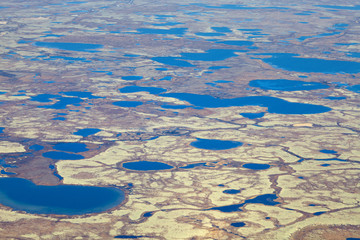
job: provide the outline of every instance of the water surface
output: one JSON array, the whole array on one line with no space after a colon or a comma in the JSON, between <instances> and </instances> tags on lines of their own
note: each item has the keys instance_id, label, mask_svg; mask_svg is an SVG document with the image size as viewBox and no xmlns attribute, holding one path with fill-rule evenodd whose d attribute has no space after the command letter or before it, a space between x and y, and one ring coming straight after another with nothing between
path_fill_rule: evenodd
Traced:
<instances>
[{"instance_id":1,"label":"water surface","mask_svg":"<svg viewBox=\"0 0 360 240\"><path fill-rule=\"evenodd\" d=\"M253 80L249 82L249 86L254 87L260 88L264 90L269 90L290 91L296 91L309 90L326 89L330 87L326 85L318 82L311 82L301 81L282 79L276 79L274 80Z\"/></svg>"},{"instance_id":2,"label":"water surface","mask_svg":"<svg viewBox=\"0 0 360 240\"><path fill-rule=\"evenodd\" d=\"M127 169L139 171L147 171L162 170L166 170L174 168L174 167L167 164L161 162L147 161L137 161L133 162L128 162L123 164L122 167Z\"/></svg>"},{"instance_id":3,"label":"water surface","mask_svg":"<svg viewBox=\"0 0 360 240\"><path fill-rule=\"evenodd\" d=\"M110 209L120 204L125 198L124 192L116 188L87 186L69 185L48 186L36 185L28 180L20 178L0 178L0 203L19 211L24 211L28 213L43 214L77 215L102 212Z\"/></svg>"},{"instance_id":4,"label":"water surface","mask_svg":"<svg viewBox=\"0 0 360 240\"><path fill-rule=\"evenodd\" d=\"M235 148L243 145L243 143L235 141L220 140L214 139L206 139L196 138L198 139L190 144L190 145L197 148L209 150L225 150Z\"/></svg>"}]
</instances>

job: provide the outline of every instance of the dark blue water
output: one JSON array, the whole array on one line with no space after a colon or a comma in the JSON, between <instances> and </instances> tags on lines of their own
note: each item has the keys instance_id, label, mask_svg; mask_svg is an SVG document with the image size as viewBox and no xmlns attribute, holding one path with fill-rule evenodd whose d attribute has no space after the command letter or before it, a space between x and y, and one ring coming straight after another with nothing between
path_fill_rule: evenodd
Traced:
<instances>
[{"instance_id":1,"label":"dark blue water","mask_svg":"<svg viewBox=\"0 0 360 240\"><path fill-rule=\"evenodd\" d=\"M159 95L165 97L170 97L185 101L198 107L211 108L227 107L236 106L248 106L252 105L264 107L267 107L269 113L287 114L313 114L327 112L331 110L331 108L319 105L308 104L300 103L294 103L278 98L266 96L257 96L243 97L227 99L222 99L213 97L209 95L203 95L188 93L165 93Z\"/></svg>"},{"instance_id":2,"label":"dark blue water","mask_svg":"<svg viewBox=\"0 0 360 240\"><path fill-rule=\"evenodd\" d=\"M153 212L147 212L143 214L143 217L149 218L149 217L153 216Z\"/></svg>"},{"instance_id":3,"label":"dark blue water","mask_svg":"<svg viewBox=\"0 0 360 240\"><path fill-rule=\"evenodd\" d=\"M72 105L79 106L79 103L83 102L83 100L79 98L73 97L63 97L58 95L46 94L41 94L30 98L31 101L46 102L52 102L51 98L52 99L54 99L59 100L53 104L49 105L37 106L39 108L60 109L64 109L68 106L66 105Z\"/></svg>"},{"instance_id":4,"label":"dark blue water","mask_svg":"<svg viewBox=\"0 0 360 240\"><path fill-rule=\"evenodd\" d=\"M1 174L8 175L16 175L16 173L10 172L8 172L3 169L0 171Z\"/></svg>"},{"instance_id":5,"label":"dark blue water","mask_svg":"<svg viewBox=\"0 0 360 240\"><path fill-rule=\"evenodd\" d=\"M54 117L56 118L52 118L51 120L55 120L64 121L67 119L63 117Z\"/></svg>"},{"instance_id":6,"label":"dark blue water","mask_svg":"<svg viewBox=\"0 0 360 240\"><path fill-rule=\"evenodd\" d=\"M253 80L249 82L249 86L253 87L257 87L265 90L269 90L290 91L295 91L308 90L325 89L330 87L326 85L318 82L310 82L300 81L281 79L277 79L275 80Z\"/></svg>"},{"instance_id":7,"label":"dark blue water","mask_svg":"<svg viewBox=\"0 0 360 240\"><path fill-rule=\"evenodd\" d=\"M360 52L351 52L347 53L347 56L355 58L360 58Z\"/></svg>"},{"instance_id":8,"label":"dark blue water","mask_svg":"<svg viewBox=\"0 0 360 240\"><path fill-rule=\"evenodd\" d=\"M171 169L174 167L167 164L160 162L142 161L137 161L135 162L128 162L123 164L122 167L123 167L127 169L139 171L147 171L160 170L164 170Z\"/></svg>"},{"instance_id":9,"label":"dark blue water","mask_svg":"<svg viewBox=\"0 0 360 240\"><path fill-rule=\"evenodd\" d=\"M103 47L103 45L97 44L78 43L74 43L54 42L34 42L35 46L50 48L53 48L63 50L75 51L90 52L96 52L95 49L98 49Z\"/></svg>"},{"instance_id":10,"label":"dark blue water","mask_svg":"<svg viewBox=\"0 0 360 240\"><path fill-rule=\"evenodd\" d=\"M240 208L247 204L251 204L249 203L256 204L261 204L269 206L273 206L281 203L274 201L274 200L278 198L275 194L264 194L266 195L261 195L256 197L252 199L245 200L245 202L241 204L230 205L226 206L218 207L214 207L206 210L218 210L222 212L230 212L243 211Z\"/></svg>"},{"instance_id":11,"label":"dark blue water","mask_svg":"<svg viewBox=\"0 0 360 240\"><path fill-rule=\"evenodd\" d=\"M313 213L313 215L318 216L323 214L327 212L324 211L320 211L322 212L317 212Z\"/></svg>"},{"instance_id":12,"label":"dark blue water","mask_svg":"<svg viewBox=\"0 0 360 240\"><path fill-rule=\"evenodd\" d=\"M79 135L83 137L87 137L91 135L95 134L101 131L100 129L94 128L86 128L84 129L80 129L72 134L77 135Z\"/></svg>"},{"instance_id":13,"label":"dark blue water","mask_svg":"<svg viewBox=\"0 0 360 240\"><path fill-rule=\"evenodd\" d=\"M108 210L120 204L125 198L125 194L121 190L114 188L86 186L66 185L50 186L36 185L28 180L20 178L0 178L0 203L16 210L24 211L29 213L44 214L78 215L83 214L101 212Z\"/></svg>"},{"instance_id":14,"label":"dark blue water","mask_svg":"<svg viewBox=\"0 0 360 240\"><path fill-rule=\"evenodd\" d=\"M54 160L77 160L84 159L84 157L82 155L69 153L63 152L54 151L50 151L42 154L43 157L50 158Z\"/></svg>"},{"instance_id":15,"label":"dark blue water","mask_svg":"<svg viewBox=\"0 0 360 240\"><path fill-rule=\"evenodd\" d=\"M331 164L323 164L320 166L325 167L331 166Z\"/></svg>"},{"instance_id":16,"label":"dark blue water","mask_svg":"<svg viewBox=\"0 0 360 240\"><path fill-rule=\"evenodd\" d=\"M217 43L229 45L236 46L252 46L254 43L252 41L238 40L228 40L224 41L219 41L215 43Z\"/></svg>"},{"instance_id":17,"label":"dark blue water","mask_svg":"<svg viewBox=\"0 0 360 240\"><path fill-rule=\"evenodd\" d=\"M241 192L241 190L231 189L226 189L228 190L224 190L223 193L230 194L237 194Z\"/></svg>"},{"instance_id":18,"label":"dark blue water","mask_svg":"<svg viewBox=\"0 0 360 240\"><path fill-rule=\"evenodd\" d=\"M325 97L325 99L334 100L343 100L347 98L345 97L340 97L328 96L330 97Z\"/></svg>"},{"instance_id":19,"label":"dark blue water","mask_svg":"<svg viewBox=\"0 0 360 240\"><path fill-rule=\"evenodd\" d=\"M244 227L246 224L243 222L234 222L236 223L231 223L231 226L236 227Z\"/></svg>"},{"instance_id":20,"label":"dark blue water","mask_svg":"<svg viewBox=\"0 0 360 240\"><path fill-rule=\"evenodd\" d=\"M360 83L359 85L355 85L347 87L347 89L356 93L360 93Z\"/></svg>"},{"instance_id":21,"label":"dark blue water","mask_svg":"<svg viewBox=\"0 0 360 240\"><path fill-rule=\"evenodd\" d=\"M104 98L106 97L93 96L91 92L75 91L68 91L66 92L60 92L60 94L65 94L63 95L69 96L82 98L93 99Z\"/></svg>"},{"instance_id":22,"label":"dark blue water","mask_svg":"<svg viewBox=\"0 0 360 240\"><path fill-rule=\"evenodd\" d=\"M144 78L141 76L122 76L124 77L120 77L124 80L140 80Z\"/></svg>"},{"instance_id":23,"label":"dark blue water","mask_svg":"<svg viewBox=\"0 0 360 240\"><path fill-rule=\"evenodd\" d=\"M265 62L273 66L273 67L283 69L288 71L305 72L315 72L332 74L339 73L356 73L360 72L360 62L348 61L333 60L329 60L314 58L306 58L296 57L300 55L288 53L272 53L270 54L262 54L265 55L269 55L272 57L261 59Z\"/></svg>"},{"instance_id":24,"label":"dark blue water","mask_svg":"<svg viewBox=\"0 0 360 240\"><path fill-rule=\"evenodd\" d=\"M68 143L58 143L53 146L53 149L61 151L63 151L75 153L84 152L90 150L87 147L87 145L83 143L76 143L70 142Z\"/></svg>"},{"instance_id":25,"label":"dark blue water","mask_svg":"<svg viewBox=\"0 0 360 240\"><path fill-rule=\"evenodd\" d=\"M212 139L206 139L196 138L198 139L190 144L190 145L197 148L209 150L225 150L235 148L243 145L243 143L235 141L220 140Z\"/></svg>"},{"instance_id":26,"label":"dark blue water","mask_svg":"<svg viewBox=\"0 0 360 240\"><path fill-rule=\"evenodd\" d=\"M187 28L172 28L168 29L150 28L137 28L138 34L171 34L180 35L184 35L187 30Z\"/></svg>"},{"instance_id":27,"label":"dark blue water","mask_svg":"<svg viewBox=\"0 0 360 240\"><path fill-rule=\"evenodd\" d=\"M118 235L113 238L122 239L135 239L142 238L145 236L141 236L129 235Z\"/></svg>"},{"instance_id":28,"label":"dark blue water","mask_svg":"<svg viewBox=\"0 0 360 240\"><path fill-rule=\"evenodd\" d=\"M30 150L39 151L43 149L44 147L40 145L36 144L32 145L29 147Z\"/></svg>"},{"instance_id":29,"label":"dark blue water","mask_svg":"<svg viewBox=\"0 0 360 240\"><path fill-rule=\"evenodd\" d=\"M112 104L117 106L124 107L136 107L142 105L143 103L139 101L116 101L118 102L113 102Z\"/></svg>"},{"instance_id":30,"label":"dark blue water","mask_svg":"<svg viewBox=\"0 0 360 240\"><path fill-rule=\"evenodd\" d=\"M5 128L4 127L0 127L0 133L3 133L3 131Z\"/></svg>"},{"instance_id":31,"label":"dark blue water","mask_svg":"<svg viewBox=\"0 0 360 240\"><path fill-rule=\"evenodd\" d=\"M327 149L324 149L320 150L321 153L334 154L338 153L337 152L337 151Z\"/></svg>"},{"instance_id":32,"label":"dark blue water","mask_svg":"<svg viewBox=\"0 0 360 240\"><path fill-rule=\"evenodd\" d=\"M266 164L262 164L250 163L246 163L248 164L244 164L243 167L248 169L257 170L264 170L270 168L270 165Z\"/></svg>"},{"instance_id":33,"label":"dark blue water","mask_svg":"<svg viewBox=\"0 0 360 240\"><path fill-rule=\"evenodd\" d=\"M151 94L159 94L167 91L167 90L163 88L151 87L132 86L131 86L127 86L123 88L121 88L118 90L122 93L128 93L143 92L147 92Z\"/></svg>"},{"instance_id":34,"label":"dark blue water","mask_svg":"<svg viewBox=\"0 0 360 240\"><path fill-rule=\"evenodd\" d=\"M186 61L182 60L178 57L154 57L150 59L152 60L166 65L168 65L180 67L193 67L196 66Z\"/></svg>"},{"instance_id":35,"label":"dark blue water","mask_svg":"<svg viewBox=\"0 0 360 240\"><path fill-rule=\"evenodd\" d=\"M346 238L346 240L360 240L360 238Z\"/></svg>"},{"instance_id":36,"label":"dark blue water","mask_svg":"<svg viewBox=\"0 0 360 240\"><path fill-rule=\"evenodd\" d=\"M211 70L216 70L229 68L231 67L225 66L214 66L207 68Z\"/></svg>"},{"instance_id":37,"label":"dark blue water","mask_svg":"<svg viewBox=\"0 0 360 240\"><path fill-rule=\"evenodd\" d=\"M166 76L158 80L163 81L165 80L166 81L171 81L172 79L172 77L170 76Z\"/></svg>"},{"instance_id":38,"label":"dark blue water","mask_svg":"<svg viewBox=\"0 0 360 240\"><path fill-rule=\"evenodd\" d=\"M249 119L254 119L261 118L266 114L263 112L259 113L240 113L240 115Z\"/></svg>"}]
</instances>

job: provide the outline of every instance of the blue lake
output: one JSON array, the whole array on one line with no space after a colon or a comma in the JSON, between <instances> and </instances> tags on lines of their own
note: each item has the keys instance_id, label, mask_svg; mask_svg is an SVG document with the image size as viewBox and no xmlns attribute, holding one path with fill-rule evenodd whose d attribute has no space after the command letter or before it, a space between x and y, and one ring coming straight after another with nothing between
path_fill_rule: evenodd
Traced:
<instances>
[{"instance_id":1,"label":"blue lake","mask_svg":"<svg viewBox=\"0 0 360 240\"><path fill-rule=\"evenodd\" d=\"M300 55L288 53L271 53L269 54L258 54L261 55L269 55L272 57L261 59L265 62L273 66L273 67L283 69L288 71L305 72L314 72L331 74L340 73L356 73L360 72L360 62L348 61L332 60L328 60L316 58L305 58L297 57Z\"/></svg>"},{"instance_id":2,"label":"blue lake","mask_svg":"<svg viewBox=\"0 0 360 240\"><path fill-rule=\"evenodd\" d=\"M86 128L84 129L80 129L72 134L77 135L79 135L83 137L87 137L91 135L95 134L101 131L100 129L94 128Z\"/></svg>"},{"instance_id":3,"label":"blue lake","mask_svg":"<svg viewBox=\"0 0 360 240\"><path fill-rule=\"evenodd\" d=\"M75 154L63 152L55 151L50 151L42 154L43 157L49 158L55 160L77 160L84 159L84 157L83 156L79 154Z\"/></svg>"},{"instance_id":4,"label":"blue lake","mask_svg":"<svg viewBox=\"0 0 360 240\"><path fill-rule=\"evenodd\" d=\"M66 185L50 186L36 185L28 180L20 178L0 178L0 203L15 210L24 211L29 213L42 214L78 215L82 214L102 212L110 209L120 204L125 198L124 192L115 188L86 186Z\"/></svg>"},{"instance_id":5,"label":"blue lake","mask_svg":"<svg viewBox=\"0 0 360 240\"><path fill-rule=\"evenodd\" d=\"M144 78L141 76L124 76L122 77L121 78L121 79L126 80L140 80Z\"/></svg>"},{"instance_id":6,"label":"blue lake","mask_svg":"<svg viewBox=\"0 0 360 240\"><path fill-rule=\"evenodd\" d=\"M312 114L328 112L331 108L319 105L308 104L302 103L294 103L278 98L266 96L254 96L244 97L225 99L216 98L209 95L203 95L188 93L164 93L159 96L166 97L170 97L185 101L198 107L211 108L227 107L236 106L250 106L254 105L256 106L267 107L269 113L286 114Z\"/></svg>"},{"instance_id":7,"label":"blue lake","mask_svg":"<svg viewBox=\"0 0 360 240\"><path fill-rule=\"evenodd\" d=\"M235 148L243 145L243 143L235 141L218 140L214 139L206 139L196 138L198 139L190 144L190 145L197 148L209 150L225 150Z\"/></svg>"},{"instance_id":8,"label":"blue lake","mask_svg":"<svg viewBox=\"0 0 360 240\"><path fill-rule=\"evenodd\" d=\"M251 199L245 200L245 202L241 204L237 204L219 207L214 207L206 210L218 210L222 212L231 212L242 211L241 207L242 207L247 204L261 204L269 206L273 206L281 203L274 201L274 200L278 198L275 194L263 194L265 195L260 195L256 197Z\"/></svg>"},{"instance_id":9,"label":"blue lake","mask_svg":"<svg viewBox=\"0 0 360 240\"><path fill-rule=\"evenodd\" d=\"M355 85L347 87L347 89L356 93L360 93L360 83L359 85Z\"/></svg>"},{"instance_id":10,"label":"blue lake","mask_svg":"<svg viewBox=\"0 0 360 240\"><path fill-rule=\"evenodd\" d=\"M121 88L118 90L122 93L128 93L143 92L147 92L151 94L159 94L167 91L167 90L163 88L154 87L150 87L132 86L127 86L122 88Z\"/></svg>"},{"instance_id":11,"label":"blue lake","mask_svg":"<svg viewBox=\"0 0 360 240\"><path fill-rule=\"evenodd\" d=\"M325 99L334 100L343 100L347 98L345 97L340 97L328 96L330 97L325 97Z\"/></svg>"},{"instance_id":12,"label":"blue lake","mask_svg":"<svg viewBox=\"0 0 360 240\"><path fill-rule=\"evenodd\" d=\"M236 227L244 227L246 224L243 222L234 222L236 223L231 223L231 226Z\"/></svg>"},{"instance_id":13,"label":"blue lake","mask_svg":"<svg viewBox=\"0 0 360 240\"><path fill-rule=\"evenodd\" d=\"M162 170L166 170L174 168L174 167L167 164L161 162L143 161L134 161L136 162L131 162L123 163L122 166L124 168L132 170L141 171L147 171Z\"/></svg>"},{"instance_id":14,"label":"blue lake","mask_svg":"<svg viewBox=\"0 0 360 240\"><path fill-rule=\"evenodd\" d=\"M249 86L254 87L260 88L266 90L270 90L289 91L294 91L309 90L326 89L330 87L326 85L318 82L317 82L295 81L297 80L275 79L277 80L253 80L249 82Z\"/></svg>"},{"instance_id":15,"label":"blue lake","mask_svg":"<svg viewBox=\"0 0 360 240\"><path fill-rule=\"evenodd\" d=\"M59 109L64 109L69 105L79 106L82 101L83 103L83 100L77 97L63 97L59 95L47 94L39 94L39 95L31 97L30 101L35 101L44 103L45 102L50 102L54 101L51 99L55 99L58 100L58 101L50 105L48 105L36 106L39 108Z\"/></svg>"},{"instance_id":16,"label":"blue lake","mask_svg":"<svg viewBox=\"0 0 360 240\"><path fill-rule=\"evenodd\" d=\"M70 142L68 143L58 143L53 146L53 149L61 151L71 152L76 153L88 151L87 145L83 143L76 143Z\"/></svg>"},{"instance_id":17,"label":"blue lake","mask_svg":"<svg viewBox=\"0 0 360 240\"><path fill-rule=\"evenodd\" d=\"M211 29L217 32L222 33L230 33L233 31L227 27L211 27Z\"/></svg>"},{"instance_id":18,"label":"blue lake","mask_svg":"<svg viewBox=\"0 0 360 240\"><path fill-rule=\"evenodd\" d=\"M8 175L16 175L16 173L10 172L8 172L3 169L0 171L1 174Z\"/></svg>"},{"instance_id":19,"label":"blue lake","mask_svg":"<svg viewBox=\"0 0 360 240\"><path fill-rule=\"evenodd\" d=\"M198 32L196 33L194 34L198 36L203 36L207 37L206 36L210 37L219 36L225 36L225 35L224 33L214 32Z\"/></svg>"},{"instance_id":20,"label":"blue lake","mask_svg":"<svg viewBox=\"0 0 360 240\"><path fill-rule=\"evenodd\" d=\"M118 235L113 238L122 239L136 239L145 237L146 236L142 236L128 235Z\"/></svg>"},{"instance_id":21,"label":"blue lake","mask_svg":"<svg viewBox=\"0 0 360 240\"><path fill-rule=\"evenodd\" d=\"M124 107L136 107L142 105L143 103L139 101L116 101L118 102L113 102L112 104L117 106Z\"/></svg>"},{"instance_id":22,"label":"blue lake","mask_svg":"<svg viewBox=\"0 0 360 240\"><path fill-rule=\"evenodd\" d=\"M263 112L259 113L240 113L240 115L244 117L250 119L254 119L261 118L266 114Z\"/></svg>"},{"instance_id":23,"label":"blue lake","mask_svg":"<svg viewBox=\"0 0 360 240\"><path fill-rule=\"evenodd\" d=\"M248 164L244 164L243 167L248 169L255 170L264 170L270 168L270 165L266 164L262 164L250 163L246 163Z\"/></svg>"},{"instance_id":24,"label":"blue lake","mask_svg":"<svg viewBox=\"0 0 360 240\"><path fill-rule=\"evenodd\" d=\"M53 48L63 50L75 51L90 52L96 52L95 49L98 49L103 47L103 45L97 44L78 43L74 43L56 42L34 42L35 46L50 48Z\"/></svg>"}]
</instances>

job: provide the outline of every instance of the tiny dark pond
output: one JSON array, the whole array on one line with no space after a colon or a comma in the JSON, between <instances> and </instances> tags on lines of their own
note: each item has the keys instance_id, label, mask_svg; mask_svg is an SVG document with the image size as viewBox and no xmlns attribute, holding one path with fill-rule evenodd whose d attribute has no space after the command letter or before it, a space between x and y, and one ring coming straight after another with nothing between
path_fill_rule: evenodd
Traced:
<instances>
[{"instance_id":1,"label":"tiny dark pond","mask_svg":"<svg viewBox=\"0 0 360 240\"><path fill-rule=\"evenodd\" d=\"M249 82L249 86L253 87L257 87L265 90L269 90L290 91L295 91L308 90L325 89L330 87L328 86L318 82L310 82L300 81L281 79L277 79L275 80L253 80Z\"/></svg>"},{"instance_id":2,"label":"tiny dark pond","mask_svg":"<svg viewBox=\"0 0 360 240\"><path fill-rule=\"evenodd\" d=\"M243 143L235 141L220 140L212 139L206 139L196 138L198 139L190 144L190 145L197 148L209 150L225 150L235 148L243 145Z\"/></svg>"},{"instance_id":3,"label":"tiny dark pond","mask_svg":"<svg viewBox=\"0 0 360 240\"><path fill-rule=\"evenodd\" d=\"M1 174L8 175L16 175L16 173L10 172L8 172L3 169L0 171Z\"/></svg>"},{"instance_id":4,"label":"tiny dark pond","mask_svg":"<svg viewBox=\"0 0 360 240\"><path fill-rule=\"evenodd\" d=\"M102 212L110 209L120 204L125 198L124 192L116 188L87 186L67 185L50 186L36 185L28 180L20 178L0 178L0 203L15 210L24 211L29 213L42 214L78 215L82 214Z\"/></svg>"},{"instance_id":5,"label":"tiny dark pond","mask_svg":"<svg viewBox=\"0 0 360 240\"><path fill-rule=\"evenodd\" d=\"M244 227L246 224L243 222L234 222L236 223L231 223L231 226L236 227Z\"/></svg>"},{"instance_id":6,"label":"tiny dark pond","mask_svg":"<svg viewBox=\"0 0 360 240\"><path fill-rule=\"evenodd\" d=\"M137 161L135 162L131 162L123 163L122 166L124 168L132 170L141 171L145 171L162 170L166 170L174 168L174 167L167 164L161 162L143 161Z\"/></svg>"},{"instance_id":7,"label":"tiny dark pond","mask_svg":"<svg viewBox=\"0 0 360 240\"><path fill-rule=\"evenodd\" d=\"M265 195L260 195L256 197L251 199L245 200L245 202L241 204L237 204L219 207L214 207L206 210L218 210L222 212L230 212L243 211L240 208L247 204L261 204L271 206L273 206L281 203L274 201L274 200L278 198L275 194L263 194Z\"/></svg>"},{"instance_id":8,"label":"tiny dark pond","mask_svg":"<svg viewBox=\"0 0 360 240\"><path fill-rule=\"evenodd\" d=\"M67 142L65 143L58 143L53 146L53 149L61 151L71 152L74 153L85 152L89 150L87 147L87 145L83 143L75 143L71 142L67 143Z\"/></svg>"},{"instance_id":9,"label":"tiny dark pond","mask_svg":"<svg viewBox=\"0 0 360 240\"><path fill-rule=\"evenodd\" d=\"M93 135L101 131L100 129L94 128L87 128L83 129L80 129L72 134L77 135L84 137L87 137L91 135Z\"/></svg>"},{"instance_id":10,"label":"tiny dark pond","mask_svg":"<svg viewBox=\"0 0 360 240\"><path fill-rule=\"evenodd\" d=\"M77 43L71 43L59 42L34 42L35 46L49 48L53 48L63 50L76 51L91 52L95 52L95 49L98 49L103 47L103 45L97 44Z\"/></svg>"},{"instance_id":11,"label":"tiny dark pond","mask_svg":"<svg viewBox=\"0 0 360 240\"><path fill-rule=\"evenodd\" d=\"M122 77L121 78L121 79L126 80L140 80L144 78L141 76L124 76Z\"/></svg>"},{"instance_id":12,"label":"tiny dark pond","mask_svg":"<svg viewBox=\"0 0 360 240\"><path fill-rule=\"evenodd\" d=\"M322 212L317 212L313 213L314 216L318 216L323 214L327 212L324 211L320 211Z\"/></svg>"},{"instance_id":13,"label":"tiny dark pond","mask_svg":"<svg viewBox=\"0 0 360 240\"><path fill-rule=\"evenodd\" d=\"M330 97L325 97L325 99L334 100L343 100L347 98L345 97L340 97L328 96Z\"/></svg>"},{"instance_id":14,"label":"tiny dark pond","mask_svg":"<svg viewBox=\"0 0 360 240\"><path fill-rule=\"evenodd\" d=\"M84 157L82 155L69 153L63 152L54 151L50 151L42 154L43 157L50 158L54 160L77 160L84 159Z\"/></svg>"},{"instance_id":15,"label":"tiny dark pond","mask_svg":"<svg viewBox=\"0 0 360 240\"><path fill-rule=\"evenodd\" d=\"M297 57L300 55L288 53L272 53L270 54L262 54L265 55L269 55L272 57L261 59L265 62L273 66L273 67L283 69L288 71L305 72L315 72L332 74L339 73L356 73L360 72L360 62L347 61L333 60L328 60L316 58L305 58Z\"/></svg>"},{"instance_id":16,"label":"tiny dark pond","mask_svg":"<svg viewBox=\"0 0 360 240\"><path fill-rule=\"evenodd\" d=\"M118 235L113 238L122 239L135 239L142 238L145 236L141 236L129 235Z\"/></svg>"},{"instance_id":17,"label":"tiny dark pond","mask_svg":"<svg viewBox=\"0 0 360 240\"><path fill-rule=\"evenodd\" d=\"M224 190L223 193L230 194L237 194L241 192L241 190L231 189L226 189L228 190Z\"/></svg>"},{"instance_id":18,"label":"tiny dark pond","mask_svg":"<svg viewBox=\"0 0 360 240\"><path fill-rule=\"evenodd\" d=\"M163 88L154 87L150 87L132 86L127 86L122 88L121 88L118 90L122 93L128 93L143 92L147 92L151 94L159 94L167 91L167 90Z\"/></svg>"},{"instance_id":19,"label":"tiny dark pond","mask_svg":"<svg viewBox=\"0 0 360 240\"><path fill-rule=\"evenodd\" d=\"M335 154L338 152L336 151L327 149L323 149L319 151L322 153L331 154Z\"/></svg>"},{"instance_id":20,"label":"tiny dark pond","mask_svg":"<svg viewBox=\"0 0 360 240\"><path fill-rule=\"evenodd\" d=\"M261 164L251 163L247 163L243 165L243 167L248 169L255 170L264 170L270 168L270 165L266 164Z\"/></svg>"},{"instance_id":21,"label":"tiny dark pond","mask_svg":"<svg viewBox=\"0 0 360 240\"><path fill-rule=\"evenodd\" d=\"M267 107L269 113L286 114L313 114L327 112L331 110L331 108L319 105L308 104L302 103L297 103L289 102L285 100L278 98L266 96L254 96L244 97L225 99L216 98L209 95L204 95L188 93L164 93L159 96L166 97L170 97L185 101L198 107L211 108L227 107L236 106L248 106L252 105L264 107Z\"/></svg>"},{"instance_id":22,"label":"tiny dark pond","mask_svg":"<svg viewBox=\"0 0 360 240\"><path fill-rule=\"evenodd\" d=\"M149 217L153 216L153 212L147 212L143 214L143 217L149 218Z\"/></svg>"},{"instance_id":23,"label":"tiny dark pond","mask_svg":"<svg viewBox=\"0 0 360 240\"><path fill-rule=\"evenodd\" d=\"M124 107L135 107L139 106L143 104L143 102L137 101L116 101L118 102L113 102L112 104L117 106Z\"/></svg>"},{"instance_id":24,"label":"tiny dark pond","mask_svg":"<svg viewBox=\"0 0 360 240\"><path fill-rule=\"evenodd\" d=\"M254 119L261 118L266 114L263 112L259 113L240 113L240 115L244 117L250 119Z\"/></svg>"}]
</instances>

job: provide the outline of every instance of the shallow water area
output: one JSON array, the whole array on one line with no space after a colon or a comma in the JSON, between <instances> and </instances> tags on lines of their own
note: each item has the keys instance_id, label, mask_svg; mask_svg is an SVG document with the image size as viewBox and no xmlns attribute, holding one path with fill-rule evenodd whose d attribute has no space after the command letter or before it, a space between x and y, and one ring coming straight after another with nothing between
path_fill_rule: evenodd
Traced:
<instances>
[{"instance_id":1,"label":"shallow water area","mask_svg":"<svg viewBox=\"0 0 360 240\"><path fill-rule=\"evenodd\" d=\"M120 204L125 198L124 192L116 188L104 187L83 186L71 185L46 186L40 185L36 185L28 180L20 178L0 178L0 203L19 211L24 211L29 213L44 214L77 215L102 212L110 209Z\"/></svg>"},{"instance_id":2,"label":"shallow water area","mask_svg":"<svg viewBox=\"0 0 360 240\"><path fill-rule=\"evenodd\" d=\"M235 141L218 140L214 139L206 139L196 138L198 139L190 144L190 145L197 148L209 150L225 150L235 148L243 145L243 143Z\"/></svg>"},{"instance_id":3,"label":"shallow water area","mask_svg":"<svg viewBox=\"0 0 360 240\"><path fill-rule=\"evenodd\" d=\"M131 170L140 171L151 171L164 170L173 169L174 167L167 164L161 162L147 161L134 161L136 162L131 162L123 163L122 166L123 168Z\"/></svg>"}]
</instances>

